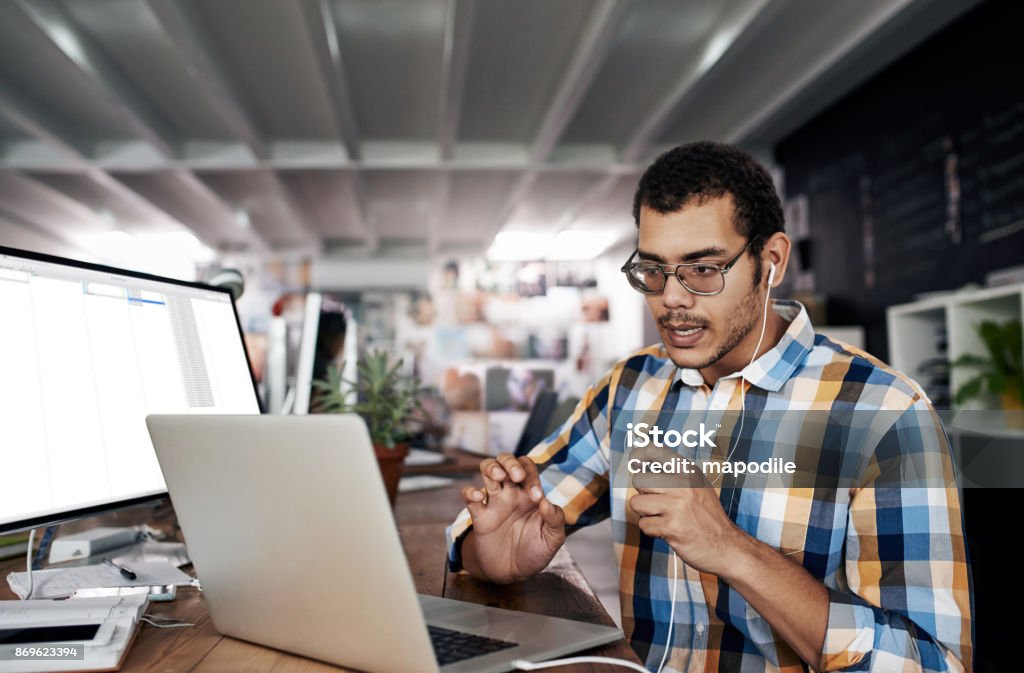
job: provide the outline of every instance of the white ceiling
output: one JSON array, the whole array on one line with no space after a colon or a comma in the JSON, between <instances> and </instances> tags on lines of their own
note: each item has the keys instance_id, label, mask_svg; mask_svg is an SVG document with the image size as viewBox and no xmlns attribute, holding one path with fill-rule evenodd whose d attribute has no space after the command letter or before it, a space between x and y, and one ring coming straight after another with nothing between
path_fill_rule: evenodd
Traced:
<instances>
[{"instance_id":1,"label":"white ceiling","mask_svg":"<svg viewBox=\"0 0 1024 673\"><path fill-rule=\"evenodd\" d=\"M742 143L766 158L777 140L971 6L973 0L290 0L6 0L0 3L0 244L64 253L92 252L82 237L118 229L131 233L187 230L216 251L295 254L385 254L390 247L418 246L428 254L485 249L499 229L610 229L628 236L632 194L638 174L657 152L683 141L710 138Z\"/></svg>"}]
</instances>

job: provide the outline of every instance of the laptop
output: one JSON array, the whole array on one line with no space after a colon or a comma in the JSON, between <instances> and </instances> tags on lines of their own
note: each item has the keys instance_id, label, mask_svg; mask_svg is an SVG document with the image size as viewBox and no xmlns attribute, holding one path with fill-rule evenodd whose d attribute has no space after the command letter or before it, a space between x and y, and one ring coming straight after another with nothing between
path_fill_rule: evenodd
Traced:
<instances>
[{"instance_id":1,"label":"laptop","mask_svg":"<svg viewBox=\"0 0 1024 673\"><path fill-rule=\"evenodd\" d=\"M495 673L512 670L514 660L540 661L618 640L623 634L617 628L500 609L416 593L364 422L356 415L281 416L231 415L150 415L147 426L216 629L223 634L338 665L376 673Z\"/></svg>"}]
</instances>

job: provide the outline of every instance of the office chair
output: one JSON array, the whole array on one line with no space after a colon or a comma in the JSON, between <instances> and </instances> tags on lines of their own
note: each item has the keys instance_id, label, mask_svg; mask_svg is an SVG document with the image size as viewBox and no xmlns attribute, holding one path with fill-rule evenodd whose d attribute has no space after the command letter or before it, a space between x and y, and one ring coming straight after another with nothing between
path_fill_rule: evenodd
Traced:
<instances>
[{"instance_id":1,"label":"office chair","mask_svg":"<svg viewBox=\"0 0 1024 673\"><path fill-rule=\"evenodd\" d=\"M557 405L558 399L557 393L550 390L544 390L538 394L530 411L525 425L517 444L514 456L519 457L524 456L537 444L547 436L547 428L551 417Z\"/></svg>"}]
</instances>

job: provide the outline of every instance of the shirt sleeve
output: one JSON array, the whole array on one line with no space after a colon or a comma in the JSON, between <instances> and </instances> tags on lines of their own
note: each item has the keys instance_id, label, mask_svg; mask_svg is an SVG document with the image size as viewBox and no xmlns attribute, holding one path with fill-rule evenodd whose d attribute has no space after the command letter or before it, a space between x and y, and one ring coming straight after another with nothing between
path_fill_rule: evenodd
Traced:
<instances>
[{"instance_id":1,"label":"shirt sleeve","mask_svg":"<svg viewBox=\"0 0 1024 673\"><path fill-rule=\"evenodd\" d=\"M609 516L610 508L607 496L609 467L609 404L616 376L614 370L588 390L571 415L561 427L530 451L528 457L537 464L543 490L550 501L564 509L568 532L600 521ZM472 527L472 520L468 510L464 508L446 530L449 570L454 571L462 570L461 543Z\"/></svg>"},{"instance_id":2,"label":"shirt sleeve","mask_svg":"<svg viewBox=\"0 0 1024 673\"><path fill-rule=\"evenodd\" d=\"M936 413L922 400L901 415L876 447L874 476L861 489L854 489L848 512L845 567L848 591L829 588L830 601L828 622L819 670L952 672L972 670L973 641L971 580L964 535L961 502L947 442ZM937 459L941 475L918 462L909 479L905 462L893 472L897 456Z\"/></svg>"}]
</instances>

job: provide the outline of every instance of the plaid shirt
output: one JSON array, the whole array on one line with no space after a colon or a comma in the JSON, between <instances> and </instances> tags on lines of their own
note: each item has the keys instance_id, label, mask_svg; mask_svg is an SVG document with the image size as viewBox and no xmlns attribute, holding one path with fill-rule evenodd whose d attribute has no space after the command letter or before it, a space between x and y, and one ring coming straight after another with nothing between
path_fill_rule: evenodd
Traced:
<instances>
[{"instance_id":1,"label":"plaid shirt","mask_svg":"<svg viewBox=\"0 0 1024 673\"><path fill-rule=\"evenodd\" d=\"M723 507L740 528L795 560L826 586L830 599L828 623L818 671L971 671L973 637L971 580L964 539L959 492L952 479L947 487L909 488L877 483L858 489L768 489L718 488ZM608 484L614 448L610 434L615 414L629 409L740 410L740 372L723 378L709 389L698 371L676 368L661 345L646 348L620 362L589 391L564 425L528 454L538 465L547 498L564 508L569 531L612 516L614 544L620 571L620 597L624 633L649 670L656 671L664 653L671 605L670 547L662 540L642 535L627 501L635 491ZM776 301L773 308L791 323L780 342L744 369L747 411L801 408L812 410L884 410L894 412L901 442L929 431L912 419L934 413L918 384L861 351L815 334L805 310L798 303ZM738 592L715 576L689 567L680 560L671 647L664 671L804 671L807 666ZM460 541L472 525L465 509L448 529L450 569L461 570Z\"/></svg>"}]
</instances>

